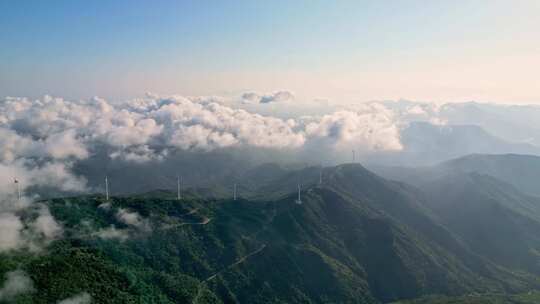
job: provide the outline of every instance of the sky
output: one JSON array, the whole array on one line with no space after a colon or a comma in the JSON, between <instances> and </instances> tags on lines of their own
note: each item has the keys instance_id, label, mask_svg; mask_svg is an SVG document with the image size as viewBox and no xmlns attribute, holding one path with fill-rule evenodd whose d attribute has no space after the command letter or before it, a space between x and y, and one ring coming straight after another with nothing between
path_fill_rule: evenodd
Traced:
<instances>
[{"instance_id":1,"label":"sky","mask_svg":"<svg viewBox=\"0 0 540 304\"><path fill-rule=\"evenodd\" d=\"M403 99L422 101L449 102L477 101L511 103L540 103L540 38L540 1L533 0L379 1L184 1L100 0L86 1L50 0L0 1L0 96L19 96L38 97L46 94L82 100L94 96L117 100L140 96L146 92L161 94L236 96L251 91L265 93L285 90L293 92L298 101L326 100L337 103Z\"/></svg>"}]
</instances>

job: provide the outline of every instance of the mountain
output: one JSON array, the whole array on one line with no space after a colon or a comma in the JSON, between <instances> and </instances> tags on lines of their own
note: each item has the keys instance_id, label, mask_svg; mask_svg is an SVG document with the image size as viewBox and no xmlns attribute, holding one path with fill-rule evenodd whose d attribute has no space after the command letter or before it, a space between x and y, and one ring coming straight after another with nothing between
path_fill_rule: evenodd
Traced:
<instances>
[{"instance_id":1,"label":"mountain","mask_svg":"<svg viewBox=\"0 0 540 304\"><path fill-rule=\"evenodd\" d=\"M540 188L538 187L540 179L540 157L531 155L505 154L501 155L483 154L475 154L448 161L440 165L441 169L463 172L475 172L491 176L512 185L521 191L533 195L540 196Z\"/></svg>"},{"instance_id":2,"label":"mountain","mask_svg":"<svg viewBox=\"0 0 540 304\"><path fill-rule=\"evenodd\" d=\"M393 304L484 304L488 303L493 304L505 304L509 303L514 304L535 304L540 302L540 292L534 291L528 291L530 292L513 295L492 293L490 294L473 294L456 297L450 297L438 295L439 296L427 296L413 300L407 300L394 302Z\"/></svg>"},{"instance_id":3,"label":"mountain","mask_svg":"<svg viewBox=\"0 0 540 304\"><path fill-rule=\"evenodd\" d=\"M419 121L430 122L442 122L449 125L475 125L508 142L525 143L529 143L540 147L540 123L537 118L540 117L540 107L536 105L513 105L489 103L469 102L440 104L409 101L405 100L398 101L388 101L382 102L385 106L391 109L397 113L401 119L407 122Z\"/></svg>"},{"instance_id":4,"label":"mountain","mask_svg":"<svg viewBox=\"0 0 540 304\"><path fill-rule=\"evenodd\" d=\"M368 159L370 163L403 166L419 166L434 165L440 162L474 153L490 153L494 154L501 153L509 153L532 154L540 155L540 148L530 144L524 143L516 143L504 140L489 133L481 127L477 125L437 125L426 122L411 122L401 131L400 138L401 142L404 147L402 151L390 153L378 153Z\"/></svg>"},{"instance_id":5,"label":"mountain","mask_svg":"<svg viewBox=\"0 0 540 304\"><path fill-rule=\"evenodd\" d=\"M224 180L233 180L254 166L254 161L248 157L242 157L234 153L218 152L198 153L182 151L177 151L175 155L170 155L163 159L150 160L141 162L111 158L105 149L100 149L89 158L75 162L73 171L77 175L85 177L88 181L89 188L95 192L103 192L105 174L109 179L111 192L117 194L132 194L150 191L157 189L176 189L177 176L182 176L184 187L205 187L212 186Z\"/></svg>"},{"instance_id":6,"label":"mountain","mask_svg":"<svg viewBox=\"0 0 540 304\"><path fill-rule=\"evenodd\" d=\"M540 123L537 121L540 114L540 107L533 105L507 105L487 103L469 102L464 103L454 103L446 104L440 108L438 115L445 120L452 124L475 124L506 140L516 142L529 142L538 146L540 143Z\"/></svg>"},{"instance_id":7,"label":"mountain","mask_svg":"<svg viewBox=\"0 0 540 304\"><path fill-rule=\"evenodd\" d=\"M143 195L114 197L107 203L100 195L45 200L53 216L64 226L64 238L53 242L41 255L22 251L3 253L0 265L2 273L18 269L26 271L34 283L36 292L16 298L19 303L53 303L77 293L88 292L96 303L376 303L415 298L430 294L461 295L479 292L514 293L540 287L536 275L519 265L498 259L476 248L431 204L430 195L408 185L383 179L358 164L347 164L322 170L323 185L318 185L320 169L315 167L283 172L276 167L271 177L265 175L258 177L262 184L252 188L254 199L203 198L191 191L180 201L173 199L174 193L159 191ZM302 182L301 203L297 202L296 184Z\"/></svg>"},{"instance_id":8,"label":"mountain","mask_svg":"<svg viewBox=\"0 0 540 304\"><path fill-rule=\"evenodd\" d=\"M473 251L495 263L516 270L540 274L540 266L538 262L540 255L540 202L540 198L529 196L520 192L513 187L492 177L475 173L449 175L426 184L423 188L428 195L427 205L441 220L440 222L467 244Z\"/></svg>"},{"instance_id":9,"label":"mountain","mask_svg":"<svg viewBox=\"0 0 540 304\"><path fill-rule=\"evenodd\" d=\"M540 189L537 184L540 179L540 157L532 155L506 154L472 154L442 162L433 166L411 167L389 166L372 165L368 167L378 174L389 179L402 181L421 188L426 183L450 175L465 173L476 173L490 176L511 185L521 192L526 194L540 197Z\"/></svg>"},{"instance_id":10,"label":"mountain","mask_svg":"<svg viewBox=\"0 0 540 304\"><path fill-rule=\"evenodd\" d=\"M438 218L437 222L441 223L476 253L496 264L513 269L539 274L540 269L538 263L540 248L540 238L538 234L540 227L540 198L534 184L540 163L538 157L519 155L470 155L431 167L415 168L378 168L377 172L389 178L405 181L416 186L426 195L425 206Z\"/></svg>"}]
</instances>

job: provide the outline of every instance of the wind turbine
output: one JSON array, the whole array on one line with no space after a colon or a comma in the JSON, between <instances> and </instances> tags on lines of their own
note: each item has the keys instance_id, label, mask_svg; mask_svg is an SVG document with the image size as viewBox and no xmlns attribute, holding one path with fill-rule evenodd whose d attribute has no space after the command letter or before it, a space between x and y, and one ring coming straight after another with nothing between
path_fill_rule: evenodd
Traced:
<instances>
[{"instance_id":1,"label":"wind turbine","mask_svg":"<svg viewBox=\"0 0 540 304\"><path fill-rule=\"evenodd\" d=\"M17 178L14 178L14 182L16 186L17 191L17 195L19 202L21 199L21 191L19 182Z\"/></svg>"},{"instance_id":2,"label":"wind turbine","mask_svg":"<svg viewBox=\"0 0 540 304\"><path fill-rule=\"evenodd\" d=\"M301 187L299 183L298 185L298 198L296 202L298 204L302 204L301 197Z\"/></svg>"},{"instance_id":3,"label":"wind turbine","mask_svg":"<svg viewBox=\"0 0 540 304\"><path fill-rule=\"evenodd\" d=\"M319 185L322 185L322 179L323 171L323 167L322 163L321 163L319 175Z\"/></svg>"},{"instance_id":4,"label":"wind turbine","mask_svg":"<svg viewBox=\"0 0 540 304\"><path fill-rule=\"evenodd\" d=\"M106 201L110 200L109 199L109 189L108 178L109 177L105 176L105 185L106 197Z\"/></svg>"},{"instance_id":5,"label":"wind turbine","mask_svg":"<svg viewBox=\"0 0 540 304\"><path fill-rule=\"evenodd\" d=\"M179 176L177 176L177 200L181 200L181 177Z\"/></svg>"}]
</instances>

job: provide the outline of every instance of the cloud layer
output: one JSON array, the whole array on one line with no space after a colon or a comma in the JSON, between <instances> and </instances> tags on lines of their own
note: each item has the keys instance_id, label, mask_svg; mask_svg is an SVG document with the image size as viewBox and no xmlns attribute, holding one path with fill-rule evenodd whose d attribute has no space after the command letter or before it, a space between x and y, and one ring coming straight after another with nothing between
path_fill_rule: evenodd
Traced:
<instances>
[{"instance_id":1,"label":"cloud layer","mask_svg":"<svg viewBox=\"0 0 540 304\"><path fill-rule=\"evenodd\" d=\"M279 91L268 94L261 94L253 92L248 92L244 93L241 97L244 102L253 103L259 103L264 104L276 102L280 102L289 101L294 99L294 94L288 91Z\"/></svg>"},{"instance_id":2,"label":"cloud layer","mask_svg":"<svg viewBox=\"0 0 540 304\"><path fill-rule=\"evenodd\" d=\"M71 101L47 96L38 100L30 100L26 98L6 98L0 104L0 162L14 172L5 172L2 176L20 175L29 184L56 184L67 190L79 190L84 188L85 180L68 175L73 162L86 158L98 149L107 149L111 157L141 162L166 157L170 149L210 151L214 149L245 146L269 149L298 149L312 141L328 143L338 148L348 143L361 146L366 150L400 150L399 135L391 113L381 107L369 106L353 110L344 110L318 117L312 116L287 120L253 113L226 105L220 97L191 97L173 96L164 98L151 96L115 104L96 98L86 101ZM263 103L282 101L293 98L291 93L283 91L268 95L244 94L243 98ZM39 178L44 174L54 176L53 181Z\"/></svg>"}]
</instances>

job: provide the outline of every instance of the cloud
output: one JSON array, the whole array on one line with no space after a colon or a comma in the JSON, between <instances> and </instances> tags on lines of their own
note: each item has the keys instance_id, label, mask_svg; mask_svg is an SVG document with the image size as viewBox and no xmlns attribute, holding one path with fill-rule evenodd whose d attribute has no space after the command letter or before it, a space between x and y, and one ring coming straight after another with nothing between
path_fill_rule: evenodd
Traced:
<instances>
[{"instance_id":1,"label":"cloud","mask_svg":"<svg viewBox=\"0 0 540 304\"><path fill-rule=\"evenodd\" d=\"M108 211L109 210L112 208L112 204L109 202L105 202L98 205L98 208Z\"/></svg>"},{"instance_id":2,"label":"cloud","mask_svg":"<svg viewBox=\"0 0 540 304\"><path fill-rule=\"evenodd\" d=\"M142 232L147 233L153 231L149 220L144 218L138 213L120 207L114 214L115 218L123 224L129 226L126 228L120 229L111 224L109 227L99 229L89 235L106 240L118 240L122 242L130 238L131 235ZM102 203L97 207L107 211L111 211L113 206L109 203Z\"/></svg>"},{"instance_id":3,"label":"cloud","mask_svg":"<svg viewBox=\"0 0 540 304\"><path fill-rule=\"evenodd\" d=\"M29 223L29 228L32 229L34 234L40 235L43 239L47 240L51 240L56 239L61 237L63 233L63 228L59 225L51 214L48 208L44 205L39 205L38 214L37 218L33 222Z\"/></svg>"},{"instance_id":4,"label":"cloud","mask_svg":"<svg viewBox=\"0 0 540 304\"><path fill-rule=\"evenodd\" d=\"M52 135L47 138L44 144L46 153L55 159L63 159L71 157L78 159L84 159L88 157L89 153L84 145L77 139L77 135L75 129L70 129Z\"/></svg>"},{"instance_id":5,"label":"cloud","mask_svg":"<svg viewBox=\"0 0 540 304\"><path fill-rule=\"evenodd\" d=\"M21 219L13 213L0 213L0 231L2 231L0 234L0 252L5 251L16 249L20 247L22 242L22 235L23 224Z\"/></svg>"},{"instance_id":6,"label":"cloud","mask_svg":"<svg viewBox=\"0 0 540 304\"><path fill-rule=\"evenodd\" d=\"M129 226L131 226L137 228L142 231L150 231L151 229L150 223L148 219L144 219L141 215L136 212L133 212L126 209L120 208L119 208L115 215L118 220L123 223Z\"/></svg>"},{"instance_id":7,"label":"cloud","mask_svg":"<svg viewBox=\"0 0 540 304\"><path fill-rule=\"evenodd\" d=\"M156 151L151 148L147 145L140 145L142 146L137 146L126 149L115 151L108 155L112 159L119 159L127 162L138 163L143 163L151 161L161 161L165 159L170 152L166 149L160 151Z\"/></svg>"},{"instance_id":8,"label":"cloud","mask_svg":"<svg viewBox=\"0 0 540 304\"><path fill-rule=\"evenodd\" d=\"M38 251L49 244L52 241L61 238L63 234L63 227L54 219L46 205L40 204L32 204L24 209L25 213L32 216L21 216L16 211L3 201L0 211L0 228L2 232L0 235L0 252L22 249L27 249L33 251Z\"/></svg>"},{"instance_id":9,"label":"cloud","mask_svg":"<svg viewBox=\"0 0 540 304\"><path fill-rule=\"evenodd\" d=\"M171 149L207 151L232 147L252 147L268 149L299 149L315 137L317 143L321 137L328 136L328 142L334 142L338 148L344 143L366 144L365 150L399 149L399 138L390 125L395 123L382 105L374 105L351 109L345 109L318 117L284 119L262 115L231 107L221 97L189 97L175 96L163 97L149 95L145 97L114 104L98 98L85 101L70 101L46 96L33 102L25 98L6 98L0 105L0 134L4 135L0 141L4 145L0 150L0 156L4 163L18 163L28 168L47 168L45 164L65 166L60 171L69 172L75 161L85 159L100 149L106 149L110 157L139 163L166 158ZM293 94L287 91L280 91L269 94L244 93L242 99L259 103L279 102L294 99ZM84 181L74 176L65 176L73 181L72 186L84 187ZM61 185L67 180L55 180Z\"/></svg>"},{"instance_id":10,"label":"cloud","mask_svg":"<svg viewBox=\"0 0 540 304\"><path fill-rule=\"evenodd\" d=\"M93 235L105 240L110 240L114 239L118 240L123 241L127 240L129 237L129 231L125 229L118 229L113 225L110 226L102 229L101 229L94 233L93 234Z\"/></svg>"},{"instance_id":11,"label":"cloud","mask_svg":"<svg viewBox=\"0 0 540 304\"><path fill-rule=\"evenodd\" d=\"M91 295L86 292L82 292L84 293L81 293L72 297L68 298L58 302L58 304L88 304L92 302L92 298Z\"/></svg>"},{"instance_id":12,"label":"cloud","mask_svg":"<svg viewBox=\"0 0 540 304\"><path fill-rule=\"evenodd\" d=\"M201 101L197 103L184 98L177 98L162 101L162 106L149 114L166 127L162 140L167 145L185 150L189 149L210 150L234 146L249 146L280 149L287 147L298 147L302 145L305 139L301 132L295 132L287 122L280 119L251 113L240 109L235 109L213 102Z\"/></svg>"},{"instance_id":13,"label":"cloud","mask_svg":"<svg viewBox=\"0 0 540 304\"><path fill-rule=\"evenodd\" d=\"M373 103L358 106L354 109L338 111L321 117L316 119L312 118L304 118L306 135L310 140L317 141L321 144L325 143L330 145L337 149L341 150L353 148L360 151L397 151L403 148L400 141L399 134L399 130L395 115L382 105Z\"/></svg>"},{"instance_id":14,"label":"cloud","mask_svg":"<svg viewBox=\"0 0 540 304\"><path fill-rule=\"evenodd\" d=\"M30 278L24 271L18 270L14 270L16 271L6 272L4 284L0 289L0 302L9 301L20 295L30 293L35 291L32 280Z\"/></svg>"},{"instance_id":15,"label":"cloud","mask_svg":"<svg viewBox=\"0 0 540 304\"><path fill-rule=\"evenodd\" d=\"M288 91L279 91L268 94L261 95L257 93L253 92L248 92L244 93L241 97L244 102L255 103L267 104L268 103L288 101L294 99L294 94Z\"/></svg>"}]
</instances>

